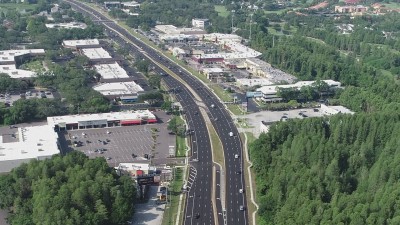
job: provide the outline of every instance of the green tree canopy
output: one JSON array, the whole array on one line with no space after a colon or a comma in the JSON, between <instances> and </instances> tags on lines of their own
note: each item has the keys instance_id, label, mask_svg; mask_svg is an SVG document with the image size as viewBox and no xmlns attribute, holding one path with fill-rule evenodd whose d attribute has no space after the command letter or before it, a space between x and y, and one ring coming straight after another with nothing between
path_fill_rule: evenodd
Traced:
<instances>
[{"instance_id":1,"label":"green tree canopy","mask_svg":"<svg viewBox=\"0 0 400 225\"><path fill-rule=\"evenodd\" d=\"M112 225L126 224L133 214L136 192L132 179L127 176L118 177L113 169L108 166L104 158L90 159L82 153L76 151L64 156L57 155L42 161L33 160L29 163L16 168L9 174L0 177L0 207L12 209L9 219L10 224L38 224L45 225L50 224L77 225Z\"/></svg>"}]
</instances>

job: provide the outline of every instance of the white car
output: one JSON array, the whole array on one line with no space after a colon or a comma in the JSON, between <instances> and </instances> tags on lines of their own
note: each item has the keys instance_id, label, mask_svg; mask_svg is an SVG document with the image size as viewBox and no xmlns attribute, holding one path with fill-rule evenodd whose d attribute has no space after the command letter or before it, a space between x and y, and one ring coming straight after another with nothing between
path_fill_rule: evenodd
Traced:
<instances>
[{"instance_id":1,"label":"white car","mask_svg":"<svg viewBox=\"0 0 400 225\"><path fill-rule=\"evenodd\" d=\"M235 154L235 159L239 158L239 155L237 154Z\"/></svg>"},{"instance_id":2,"label":"white car","mask_svg":"<svg viewBox=\"0 0 400 225\"><path fill-rule=\"evenodd\" d=\"M243 189L239 189L239 193L243 193Z\"/></svg>"},{"instance_id":3,"label":"white car","mask_svg":"<svg viewBox=\"0 0 400 225\"><path fill-rule=\"evenodd\" d=\"M234 136L233 132L229 132L229 136L232 137Z\"/></svg>"}]
</instances>

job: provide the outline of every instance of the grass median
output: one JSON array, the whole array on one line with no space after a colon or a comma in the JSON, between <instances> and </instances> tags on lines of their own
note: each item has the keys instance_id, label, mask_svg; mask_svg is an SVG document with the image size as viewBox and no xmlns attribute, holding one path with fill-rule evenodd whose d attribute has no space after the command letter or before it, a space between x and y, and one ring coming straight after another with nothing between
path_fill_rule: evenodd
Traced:
<instances>
[{"instance_id":1,"label":"grass median","mask_svg":"<svg viewBox=\"0 0 400 225\"><path fill-rule=\"evenodd\" d=\"M183 185L183 175L184 169L182 168L174 168L175 172L174 173L174 178L172 182L170 183L168 197L169 197L166 209L164 212L163 221L162 220L162 225L175 225L176 221L177 213L179 209L179 200L180 196L182 193L181 189ZM181 221L181 218L178 219Z\"/></svg>"},{"instance_id":2,"label":"grass median","mask_svg":"<svg viewBox=\"0 0 400 225\"><path fill-rule=\"evenodd\" d=\"M257 210L255 205L252 203L251 198L251 193L250 186L249 182L251 182L253 191L254 198L256 195L256 189L255 176L254 172L251 168L250 170L251 176L252 179L246 179L246 187L247 199L246 197L249 219L249 224L254 224L253 217L253 213ZM240 133L240 137L244 140L245 140L245 135L247 138L247 148L249 148L249 145L256 139L253 134L249 132L244 132L246 133ZM245 178L250 178L250 175L248 169L247 169L250 165L246 158L244 161L244 174ZM256 215L256 223L257 221L257 213Z\"/></svg>"}]
</instances>

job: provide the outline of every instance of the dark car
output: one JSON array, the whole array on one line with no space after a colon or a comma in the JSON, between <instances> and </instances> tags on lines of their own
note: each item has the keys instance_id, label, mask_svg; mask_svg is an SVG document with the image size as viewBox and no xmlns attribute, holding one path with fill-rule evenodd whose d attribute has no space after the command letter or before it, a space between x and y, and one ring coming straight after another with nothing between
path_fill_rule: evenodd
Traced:
<instances>
[{"instance_id":1,"label":"dark car","mask_svg":"<svg viewBox=\"0 0 400 225\"><path fill-rule=\"evenodd\" d=\"M196 219L200 218L200 214L198 213L196 213L195 217Z\"/></svg>"}]
</instances>

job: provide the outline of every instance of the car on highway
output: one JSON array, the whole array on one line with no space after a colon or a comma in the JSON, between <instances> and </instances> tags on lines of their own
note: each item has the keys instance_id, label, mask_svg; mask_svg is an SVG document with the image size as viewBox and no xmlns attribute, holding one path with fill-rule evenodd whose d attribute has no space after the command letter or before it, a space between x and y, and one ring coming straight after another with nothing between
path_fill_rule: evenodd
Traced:
<instances>
[{"instance_id":1,"label":"car on highway","mask_svg":"<svg viewBox=\"0 0 400 225\"><path fill-rule=\"evenodd\" d=\"M239 189L239 193L243 193L245 191L243 189Z\"/></svg>"},{"instance_id":2,"label":"car on highway","mask_svg":"<svg viewBox=\"0 0 400 225\"><path fill-rule=\"evenodd\" d=\"M198 219L200 218L200 214L198 213L196 213L195 218Z\"/></svg>"},{"instance_id":3,"label":"car on highway","mask_svg":"<svg viewBox=\"0 0 400 225\"><path fill-rule=\"evenodd\" d=\"M234 136L233 132L229 132L229 136L232 137Z\"/></svg>"},{"instance_id":4,"label":"car on highway","mask_svg":"<svg viewBox=\"0 0 400 225\"><path fill-rule=\"evenodd\" d=\"M239 208L240 211L244 211L245 209L246 208L242 205L240 205Z\"/></svg>"},{"instance_id":5,"label":"car on highway","mask_svg":"<svg viewBox=\"0 0 400 225\"><path fill-rule=\"evenodd\" d=\"M235 156L235 159L239 158L239 155L237 154L235 154L234 158Z\"/></svg>"}]
</instances>

